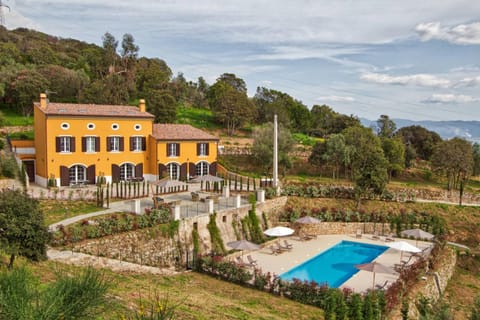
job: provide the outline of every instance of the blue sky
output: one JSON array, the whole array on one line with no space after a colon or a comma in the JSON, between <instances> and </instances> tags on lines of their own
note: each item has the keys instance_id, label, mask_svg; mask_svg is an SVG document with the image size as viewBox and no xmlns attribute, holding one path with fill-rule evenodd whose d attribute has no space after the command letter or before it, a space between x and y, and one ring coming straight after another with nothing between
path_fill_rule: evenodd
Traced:
<instances>
[{"instance_id":1,"label":"blue sky","mask_svg":"<svg viewBox=\"0 0 480 320\"><path fill-rule=\"evenodd\" d=\"M286 1L278 0L206 1L144 0L131 1L121 0L51 0L47 1L15 0L2 0L12 9L4 11L7 28L27 27L58 36L101 44L102 35L108 31L120 41L124 33L131 33L140 49L140 55L164 59L175 74L182 71L186 78L195 81L201 75L211 84L223 73L234 73L247 82L249 96L253 96L258 85L285 92L309 106L327 104L336 111L374 120L384 113L392 118L420 120L480 120L480 0L425 0L421 1L355 0L324 0Z\"/></svg>"}]
</instances>

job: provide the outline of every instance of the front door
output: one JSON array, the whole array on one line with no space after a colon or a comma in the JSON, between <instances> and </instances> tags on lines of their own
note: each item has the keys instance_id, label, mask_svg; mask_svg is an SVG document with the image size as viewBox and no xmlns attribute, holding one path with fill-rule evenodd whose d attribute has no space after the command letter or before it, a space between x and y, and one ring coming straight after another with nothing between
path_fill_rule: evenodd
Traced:
<instances>
[{"instance_id":1,"label":"front door","mask_svg":"<svg viewBox=\"0 0 480 320\"><path fill-rule=\"evenodd\" d=\"M30 182L34 182L35 180L35 162L32 160L24 160L23 163L25 170L25 171L28 176L29 183Z\"/></svg>"}]
</instances>

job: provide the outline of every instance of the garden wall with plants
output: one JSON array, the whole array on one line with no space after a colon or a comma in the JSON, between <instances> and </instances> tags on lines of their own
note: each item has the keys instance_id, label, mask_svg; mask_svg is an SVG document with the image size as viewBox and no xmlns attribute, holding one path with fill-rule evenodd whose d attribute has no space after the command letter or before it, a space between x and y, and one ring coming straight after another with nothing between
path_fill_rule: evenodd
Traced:
<instances>
[{"instance_id":1,"label":"garden wall with plants","mask_svg":"<svg viewBox=\"0 0 480 320\"><path fill-rule=\"evenodd\" d=\"M403 202L408 201L415 201L419 199L434 201L441 201L459 203L459 192L454 190L452 191L429 188L396 188L394 187L384 191L382 195L378 196L371 194L365 196L365 199ZM285 185L282 190L282 194L288 196L295 196L313 198L355 199L355 193L352 186L344 185L323 185L301 184L296 183ZM480 195L464 192L462 199L462 203L478 204L480 201Z\"/></svg>"}]
</instances>

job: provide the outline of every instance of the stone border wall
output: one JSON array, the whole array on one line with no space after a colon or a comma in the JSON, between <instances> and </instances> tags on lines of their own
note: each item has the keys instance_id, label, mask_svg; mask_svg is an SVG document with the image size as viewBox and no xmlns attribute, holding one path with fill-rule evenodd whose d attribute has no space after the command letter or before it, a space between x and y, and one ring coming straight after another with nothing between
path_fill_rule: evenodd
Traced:
<instances>
[{"instance_id":1,"label":"stone border wall","mask_svg":"<svg viewBox=\"0 0 480 320\"><path fill-rule=\"evenodd\" d=\"M435 302L439 299L445 290L450 279L455 271L457 256L455 250L449 247L446 247L437 258L437 264L435 268L427 273L411 290L408 294L407 298L409 305L409 311L408 315L409 319L419 319L420 316L416 304L422 296L428 298L430 301ZM401 311L402 304L400 303L391 313L388 319L397 320L402 320Z\"/></svg>"},{"instance_id":2,"label":"stone border wall","mask_svg":"<svg viewBox=\"0 0 480 320\"><path fill-rule=\"evenodd\" d=\"M356 234L359 229L361 233L372 234L375 232L379 235L386 235L391 233L390 227L389 223L357 222L322 222L318 224L302 224L294 223L293 227L297 232L301 230L302 231L308 234L322 235L335 234Z\"/></svg>"}]
</instances>

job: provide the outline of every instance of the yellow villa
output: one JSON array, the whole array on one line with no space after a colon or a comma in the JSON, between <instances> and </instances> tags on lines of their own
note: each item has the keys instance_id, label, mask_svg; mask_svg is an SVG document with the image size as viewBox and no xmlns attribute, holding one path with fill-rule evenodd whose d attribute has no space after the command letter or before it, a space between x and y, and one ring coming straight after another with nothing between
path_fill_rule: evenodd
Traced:
<instances>
[{"instance_id":1,"label":"yellow villa","mask_svg":"<svg viewBox=\"0 0 480 320\"><path fill-rule=\"evenodd\" d=\"M217 167L217 152L218 138L194 127L182 124L153 124L154 116L146 111L145 101L141 99L138 107L134 106L56 103L48 101L45 94L40 94L40 102L34 102L34 142L12 141L12 146L17 155L24 163L29 180L45 187L54 181L58 187L79 184L94 184L101 176L108 182L126 180L130 181L147 180L151 181L166 177L174 179L188 180L192 176L211 174L215 176Z\"/></svg>"}]
</instances>

